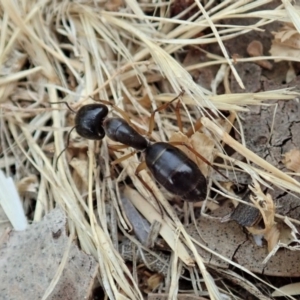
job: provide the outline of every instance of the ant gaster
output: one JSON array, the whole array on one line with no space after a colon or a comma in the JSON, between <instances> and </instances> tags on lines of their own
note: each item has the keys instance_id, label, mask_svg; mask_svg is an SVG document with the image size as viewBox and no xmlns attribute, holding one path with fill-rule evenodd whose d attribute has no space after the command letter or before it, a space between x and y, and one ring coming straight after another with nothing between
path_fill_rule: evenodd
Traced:
<instances>
[{"instance_id":1,"label":"ant gaster","mask_svg":"<svg viewBox=\"0 0 300 300\"><path fill-rule=\"evenodd\" d=\"M136 131L125 119L117 117L107 118L108 112L107 105L94 103L83 106L78 110L75 119L75 128L78 134L84 138L95 140L102 140L106 134L112 140L133 148L144 153L146 166L158 183L171 193L182 198L183 200L191 202L199 201L206 198L207 190L207 181L194 161L193 161L183 152L178 148L167 142L152 142ZM135 174L147 188L151 191L148 185L141 177L139 173L143 168L141 163L137 168ZM208 161L192 148L183 143L179 142L175 144L184 145L215 169ZM154 120L154 113L161 109L159 108L152 113L150 122ZM171 101L172 102L178 98L181 94ZM100 101L108 104L110 102ZM154 126L150 124L150 128Z\"/></svg>"}]
</instances>

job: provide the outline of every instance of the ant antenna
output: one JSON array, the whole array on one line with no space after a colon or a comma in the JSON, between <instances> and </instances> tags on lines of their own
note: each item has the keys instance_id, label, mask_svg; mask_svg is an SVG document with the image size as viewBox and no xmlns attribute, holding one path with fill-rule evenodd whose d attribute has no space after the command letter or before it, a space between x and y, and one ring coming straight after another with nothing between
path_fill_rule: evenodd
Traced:
<instances>
[{"instance_id":1,"label":"ant antenna","mask_svg":"<svg viewBox=\"0 0 300 300\"><path fill-rule=\"evenodd\" d=\"M76 114L76 110L75 112L66 101L61 101L59 102L48 102L51 104L65 104L70 111Z\"/></svg>"},{"instance_id":2,"label":"ant antenna","mask_svg":"<svg viewBox=\"0 0 300 300\"><path fill-rule=\"evenodd\" d=\"M61 151L57 157L55 164L55 169L57 172L58 168L58 161L63 153L64 153L69 146L70 138L70 136L72 132L76 127L75 125L68 133L67 138L67 140L65 148ZM75 112L66 101L60 101L58 102L48 102L51 104L65 104L70 111L76 114L76 110Z\"/></svg>"},{"instance_id":3,"label":"ant antenna","mask_svg":"<svg viewBox=\"0 0 300 300\"><path fill-rule=\"evenodd\" d=\"M76 127L75 125L68 133L67 138L67 140L65 148L61 151L57 157L55 164L55 169L57 172L58 168L58 161L61 156L66 150L69 146L70 138L70 136L72 132Z\"/></svg>"}]
</instances>

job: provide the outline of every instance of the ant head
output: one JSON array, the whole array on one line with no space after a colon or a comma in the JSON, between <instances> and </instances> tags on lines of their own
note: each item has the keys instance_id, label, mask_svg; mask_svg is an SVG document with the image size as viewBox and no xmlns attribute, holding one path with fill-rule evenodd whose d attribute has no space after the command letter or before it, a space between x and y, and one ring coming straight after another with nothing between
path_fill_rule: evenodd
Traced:
<instances>
[{"instance_id":1,"label":"ant head","mask_svg":"<svg viewBox=\"0 0 300 300\"><path fill-rule=\"evenodd\" d=\"M108 113L108 109L106 105L100 104L89 104L81 107L78 111L75 118L75 127L78 134L84 138L92 140L101 140L105 136L105 132L102 126L103 122L106 117Z\"/></svg>"}]
</instances>

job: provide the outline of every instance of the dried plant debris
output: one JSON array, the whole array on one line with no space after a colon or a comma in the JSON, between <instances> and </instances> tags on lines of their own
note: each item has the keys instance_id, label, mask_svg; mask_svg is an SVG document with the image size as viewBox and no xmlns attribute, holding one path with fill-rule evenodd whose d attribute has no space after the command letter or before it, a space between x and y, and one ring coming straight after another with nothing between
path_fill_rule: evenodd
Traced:
<instances>
[{"instance_id":1,"label":"dried plant debris","mask_svg":"<svg viewBox=\"0 0 300 300\"><path fill-rule=\"evenodd\" d=\"M298 149L292 149L284 154L283 153L283 157L282 161L286 168L291 170L297 173L300 173L300 150Z\"/></svg>"},{"instance_id":2,"label":"dried plant debris","mask_svg":"<svg viewBox=\"0 0 300 300\"><path fill-rule=\"evenodd\" d=\"M26 62L27 58L26 54L21 52L15 48L16 49L11 49L10 53L6 57L5 61L1 63L0 74L3 79L4 78L12 74L17 73L20 71ZM5 99L8 96L13 92L17 85L14 81L10 81L12 82L6 82L9 83L0 87L0 99Z\"/></svg>"},{"instance_id":3,"label":"dried plant debris","mask_svg":"<svg viewBox=\"0 0 300 300\"><path fill-rule=\"evenodd\" d=\"M243 226L250 227L254 225L261 219L261 215L259 209L250 205L249 205L239 202L235 209L234 210L230 215L228 219L236 221L239 225ZM250 196L250 192L249 192L241 199L249 203L251 203Z\"/></svg>"},{"instance_id":4,"label":"dried plant debris","mask_svg":"<svg viewBox=\"0 0 300 300\"><path fill-rule=\"evenodd\" d=\"M55 209L45 216L41 222L32 224L28 229L22 232L11 231L7 241L1 245L0 252L0 281L1 298L9 300L28 299L42 299L48 289L62 262L65 252L68 251L68 255L62 272L56 282L52 287L53 289L47 299L57 300L58 299L86 299L90 294L91 290L96 274L98 266L93 257L87 255L78 249L78 248L73 242L68 249L68 238L66 235L66 217L61 209Z\"/></svg>"},{"instance_id":5,"label":"dried plant debris","mask_svg":"<svg viewBox=\"0 0 300 300\"><path fill-rule=\"evenodd\" d=\"M274 291L272 294L273 297L278 297L287 296L300 295L300 282L296 282L298 283L294 283L283 286L278 290Z\"/></svg>"},{"instance_id":6,"label":"dried plant debris","mask_svg":"<svg viewBox=\"0 0 300 300\"><path fill-rule=\"evenodd\" d=\"M206 263L219 267L228 268L229 262L216 255L218 254L224 256L229 260L235 262L253 272L258 273L275 276L287 276L296 277L300 276L300 251L293 251L284 249L280 249L274 254L266 264L262 264L268 255L268 250L266 246L258 246L252 237L244 232L242 227L235 222L221 223L219 218L223 216L231 210L228 204L214 211L212 215L217 218L201 218L196 225L192 224L187 227L187 232L198 242L206 246L210 249L216 252L216 254L211 254L199 246L196 248Z\"/></svg>"},{"instance_id":7,"label":"dried plant debris","mask_svg":"<svg viewBox=\"0 0 300 300\"><path fill-rule=\"evenodd\" d=\"M208 298L206 298L199 296L188 294L179 294L177 298L179 300L208 300ZM170 299L167 297L170 295L166 294L149 294L147 299L150 300L166 300Z\"/></svg>"},{"instance_id":8,"label":"dried plant debris","mask_svg":"<svg viewBox=\"0 0 300 300\"><path fill-rule=\"evenodd\" d=\"M196 241L207 246L210 250L214 251L227 258L232 259L234 254L239 246L244 243L247 238L245 233L243 233L242 228L235 222L221 223L219 219L207 218L202 218L195 224L189 224L186 230ZM220 267L225 268L229 267L229 263L221 258L212 254L198 246L197 249L204 261L209 264ZM229 212L230 208L227 206L223 206L218 209L214 211L213 216L219 216L220 212Z\"/></svg>"},{"instance_id":9,"label":"dried plant debris","mask_svg":"<svg viewBox=\"0 0 300 300\"><path fill-rule=\"evenodd\" d=\"M242 276L235 272L231 270L220 269L212 268L216 270L219 275L233 282L234 284L239 286L243 288L243 290L238 291L238 295L243 299L252 299L251 294L261 300L270 300L270 298L264 295L259 289L259 285L255 283L252 283L245 278L245 276Z\"/></svg>"},{"instance_id":10,"label":"dried plant debris","mask_svg":"<svg viewBox=\"0 0 300 300\"><path fill-rule=\"evenodd\" d=\"M170 255L166 254L161 251L153 250L154 251L149 250L145 250L140 247L135 246L130 240L126 239L123 243L120 244L120 253L125 261L132 261L136 260L137 264L144 264L150 271L162 274L162 275L167 276L168 272L169 263Z\"/></svg>"},{"instance_id":11,"label":"dried plant debris","mask_svg":"<svg viewBox=\"0 0 300 300\"><path fill-rule=\"evenodd\" d=\"M67 132L74 124L74 116L64 105L52 103L65 101L76 111L86 103L101 99L111 102L109 116L120 116L117 106L125 111L122 117L132 120L143 133L148 129L150 112L176 95L183 89L185 93L181 98L181 110L184 131L203 116L212 118L217 115L234 116L240 111L248 111L246 105L260 104L267 99L294 99L298 94L286 88L269 93L261 92L262 75L280 73L285 80L298 74L296 66L285 61L286 72L278 71L277 62L272 70L262 68L255 63L267 59L271 43L271 31L278 31L279 19L287 19L289 15L280 0L268 1L254 0L245 5L245 0L202 1L180 0L173 2L111 0L107 2L95 1L17 1L2 0L0 7L1 23L0 116L0 168L17 182L26 217L34 224L24 233L12 232L10 237L7 230L0 236L1 255L11 260L10 270L2 259L0 272L7 271L12 280L24 280L28 289L26 297L32 299L30 292L45 298L51 292L50 298L85 299L96 272L96 262L71 245L72 236L77 236L81 248L97 257L100 267L97 273L106 297L112 299L128 298L133 300L144 298L141 292L160 287L171 298L175 298L178 291L176 279L181 276L179 265L183 263L193 270L198 282L204 280L206 287L201 283L206 298L220 299L216 284L197 253L181 221L189 218L187 205L177 206L180 201L169 201L146 171L139 172L155 196L138 181L135 170L144 157L140 153L111 166L112 160L129 153L130 149L111 150L111 142L107 137L101 142L88 141L78 137L75 130L71 133L69 147L61 157L56 172L55 167L56 157L66 145ZM133 204L151 224L157 219L162 223L160 235L170 245L173 262L167 264L173 279L163 281L159 275L148 276L147 271L142 273L143 289L139 290L135 261L125 264L116 248L130 226L124 215L118 191L125 185L132 185L145 199L132 200ZM220 241L224 249L222 255L234 260L238 252L248 240L248 232L234 222L222 223L218 220L201 218L198 226L202 231L203 242L218 252L218 234L228 239ZM176 124L176 116L168 109L155 114L155 127L150 141L165 141L180 128ZM197 133L187 141L212 162L222 151L223 143L212 134L208 137ZM66 238L64 217L57 217L56 226L47 223L52 217L47 216L41 223L34 223L55 206L65 207L69 222L70 237ZM138 224L135 228L141 242L145 241L148 229L135 213L127 218ZM247 51L247 46L253 41L262 42L263 58ZM24 288L18 291L19 283L8 283L9 277L5 278L5 292L24 293ZM209 253L206 262L222 265L223 259ZM196 160L209 180L211 168ZM277 209L289 210L289 215L297 211L297 207L288 208L287 201ZM156 208L159 201L166 212L163 219ZM61 292L74 293L79 281L80 294L67 296ZM86 275L82 276L81 268L70 259L82 262ZM106 214L106 202L111 202L110 215ZM223 204L210 201L214 204L214 211ZM276 190L271 196L277 205ZM264 244L262 260L268 252ZM139 257L138 252L129 250L133 256ZM290 150L287 146L278 156ZM282 254L279 249L272 259ZM27 278L19 271L25 269ZM215 124L225 127L216 119ZM75 278L77 285L70 287ZM293 132L294 143L298 139ZM232 158L224 155L224 160ZM288 40L277 36L281 41Z\"/></svg>"},{"instance_id":12,"label":"dried plant debris","mask_svg":"<svg viewBox=\"0 0 300 300\"><path fill-rule=\"evenodd\" d=\"M262 236L256 236L248 233L238 224L232 221L222 224L221 219L231 211L231 205L229 200L224 205L214 211L209 218L203 217L198 220L196 224L190 224L186 226L186 231L196 242L196 249L207 265L227 269L232 261L253 272L262 274L282 277L287 276L295 277L300 276L300 264L294 264L294 262L300 261L300 252L296 247L287 247L292 243L299 243L292 229L281 222L274 222L274 210L265 210L261 207L265 221L265 228L259 230L255 226L247 229L257 235L262 232ZM160 251L146 251L141 248L136 246L130 241L126 240L121 245L121 253L123 258L128 261L136 260L138 264L143 264L150 270L167 276L170 263L170 256ZM268 258L269 252L278 245L276 251ZM262 239L265 235L265 242L258 243L257 238ZM205 250L201 245L206 246L210 251ZM279 249L281 246L290 249Z\"/></svg>"},{"instance_id":13,"label":"dried plant debris","mask_svg":"<svg viewBox=\"0 0 300 300\"><path fill-rule=\"evenodd\" d=\"M270 50L271 55L274 56L289 57L293 57L297 59L299 59L300 51L300 34L299 32L292 23L285 23L285 24L279 31L275 32L273 32L274 38L272 42L272 46ZM279 58L274 60L277 62L283 60Z\"/></svg>"},{"instance_id":14,"label":"dried plant debris","mask_svg":"<svg viewBox=\"0 0 300 300\"><path fill-rule=\"evenodd\" d=\"M300 147L300 139L299 135L300 129L299 114L300 116L300 104L296 99L289 101L278 101L277 105L268 106L264 106L249 108L249 112L240 114L242 118L243 132L245 141L248 148L271 164L284 171L288 171L288 163L295 159L295 161L291 163L297 165L296 152L289 152ZM276 213L291 217L298 220L300 219L300 211L298 195L289 193L276 188L273 190L269 189L268 192L272 197L275 203L276 209ZM290 156L291 153L295 153L295 155ZM286 158L282 155L286 153ZM239 139L239 135L235 136Z\"/></svg>"},{"instance_id":15,"label":"dried plant debris","mask_svg":"<svg viewBox=\"0 0 300 300\"><path fill-rule=\"evenodd\" d=\"M278 105L266 106L262 106L250 108L248 113L243 113L241 114L245 140L248 148L257 154L281 169L283 168L282 162L282 153L285 153L300 145L300 139L298 134L300 127L299 120L300 106L297 100L293 100L289 101L278 101Z\"/></svg>"},{"instance_id":16,"label":"dried plant debris","mask_svg":"<svg viewBox=\"0 0 300 300\"><path fill-rule=\"evenodd\" d=\"M263 221L263 229L257 226L247 227L248 231L255 235L263 235L268 244L268 251L271 252L275 247L278 244L279 240L280 233L277 227L277 224L275 220L275 206L272 198L270 194L264 194L259 185L255 180L253 186L249 186L249 188L252 192L252 195L250 195L250 199L256 208L260 211Z\"/></svg>"}]
</instances>

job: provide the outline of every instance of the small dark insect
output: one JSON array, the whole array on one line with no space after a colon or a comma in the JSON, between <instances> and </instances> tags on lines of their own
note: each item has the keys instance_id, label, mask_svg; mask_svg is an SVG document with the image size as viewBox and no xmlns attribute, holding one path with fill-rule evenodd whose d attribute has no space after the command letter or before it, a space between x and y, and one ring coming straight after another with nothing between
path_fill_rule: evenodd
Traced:
<instances>
[{"instance_id":1,"label":"small dark insect","mask_svg":"<svg viewBox=\"0 0 300 300\"><path fill-rule=\"evenodd\" d=\"M102 140L106 134L112 140L145 153L145 162L142 162L137 168L135 174L148 190L152 193L151 189L138 173L147 167L157 182L161 184L168 191L186 201L193 202L202 200L206 198L207 190L207 181L196 164L183 152L173 145L183 145L208 164L223 176L225 176L214 167L201 155L190 146L182 142L167 143L167 142L152 142L143 136L124 119L116 117L111 118L107 118L108 112L108 107L104 104L87 104L81 107L76 114L74 127L79 135L85 138L93 140ZM163 109L182 95L182 93L168 103L155 110L151 115L148 136L150 135L154 126L154 117L155 113ZM109 102L101 100L101 102L110 105Z\"/></svg>"}]
</instances>

